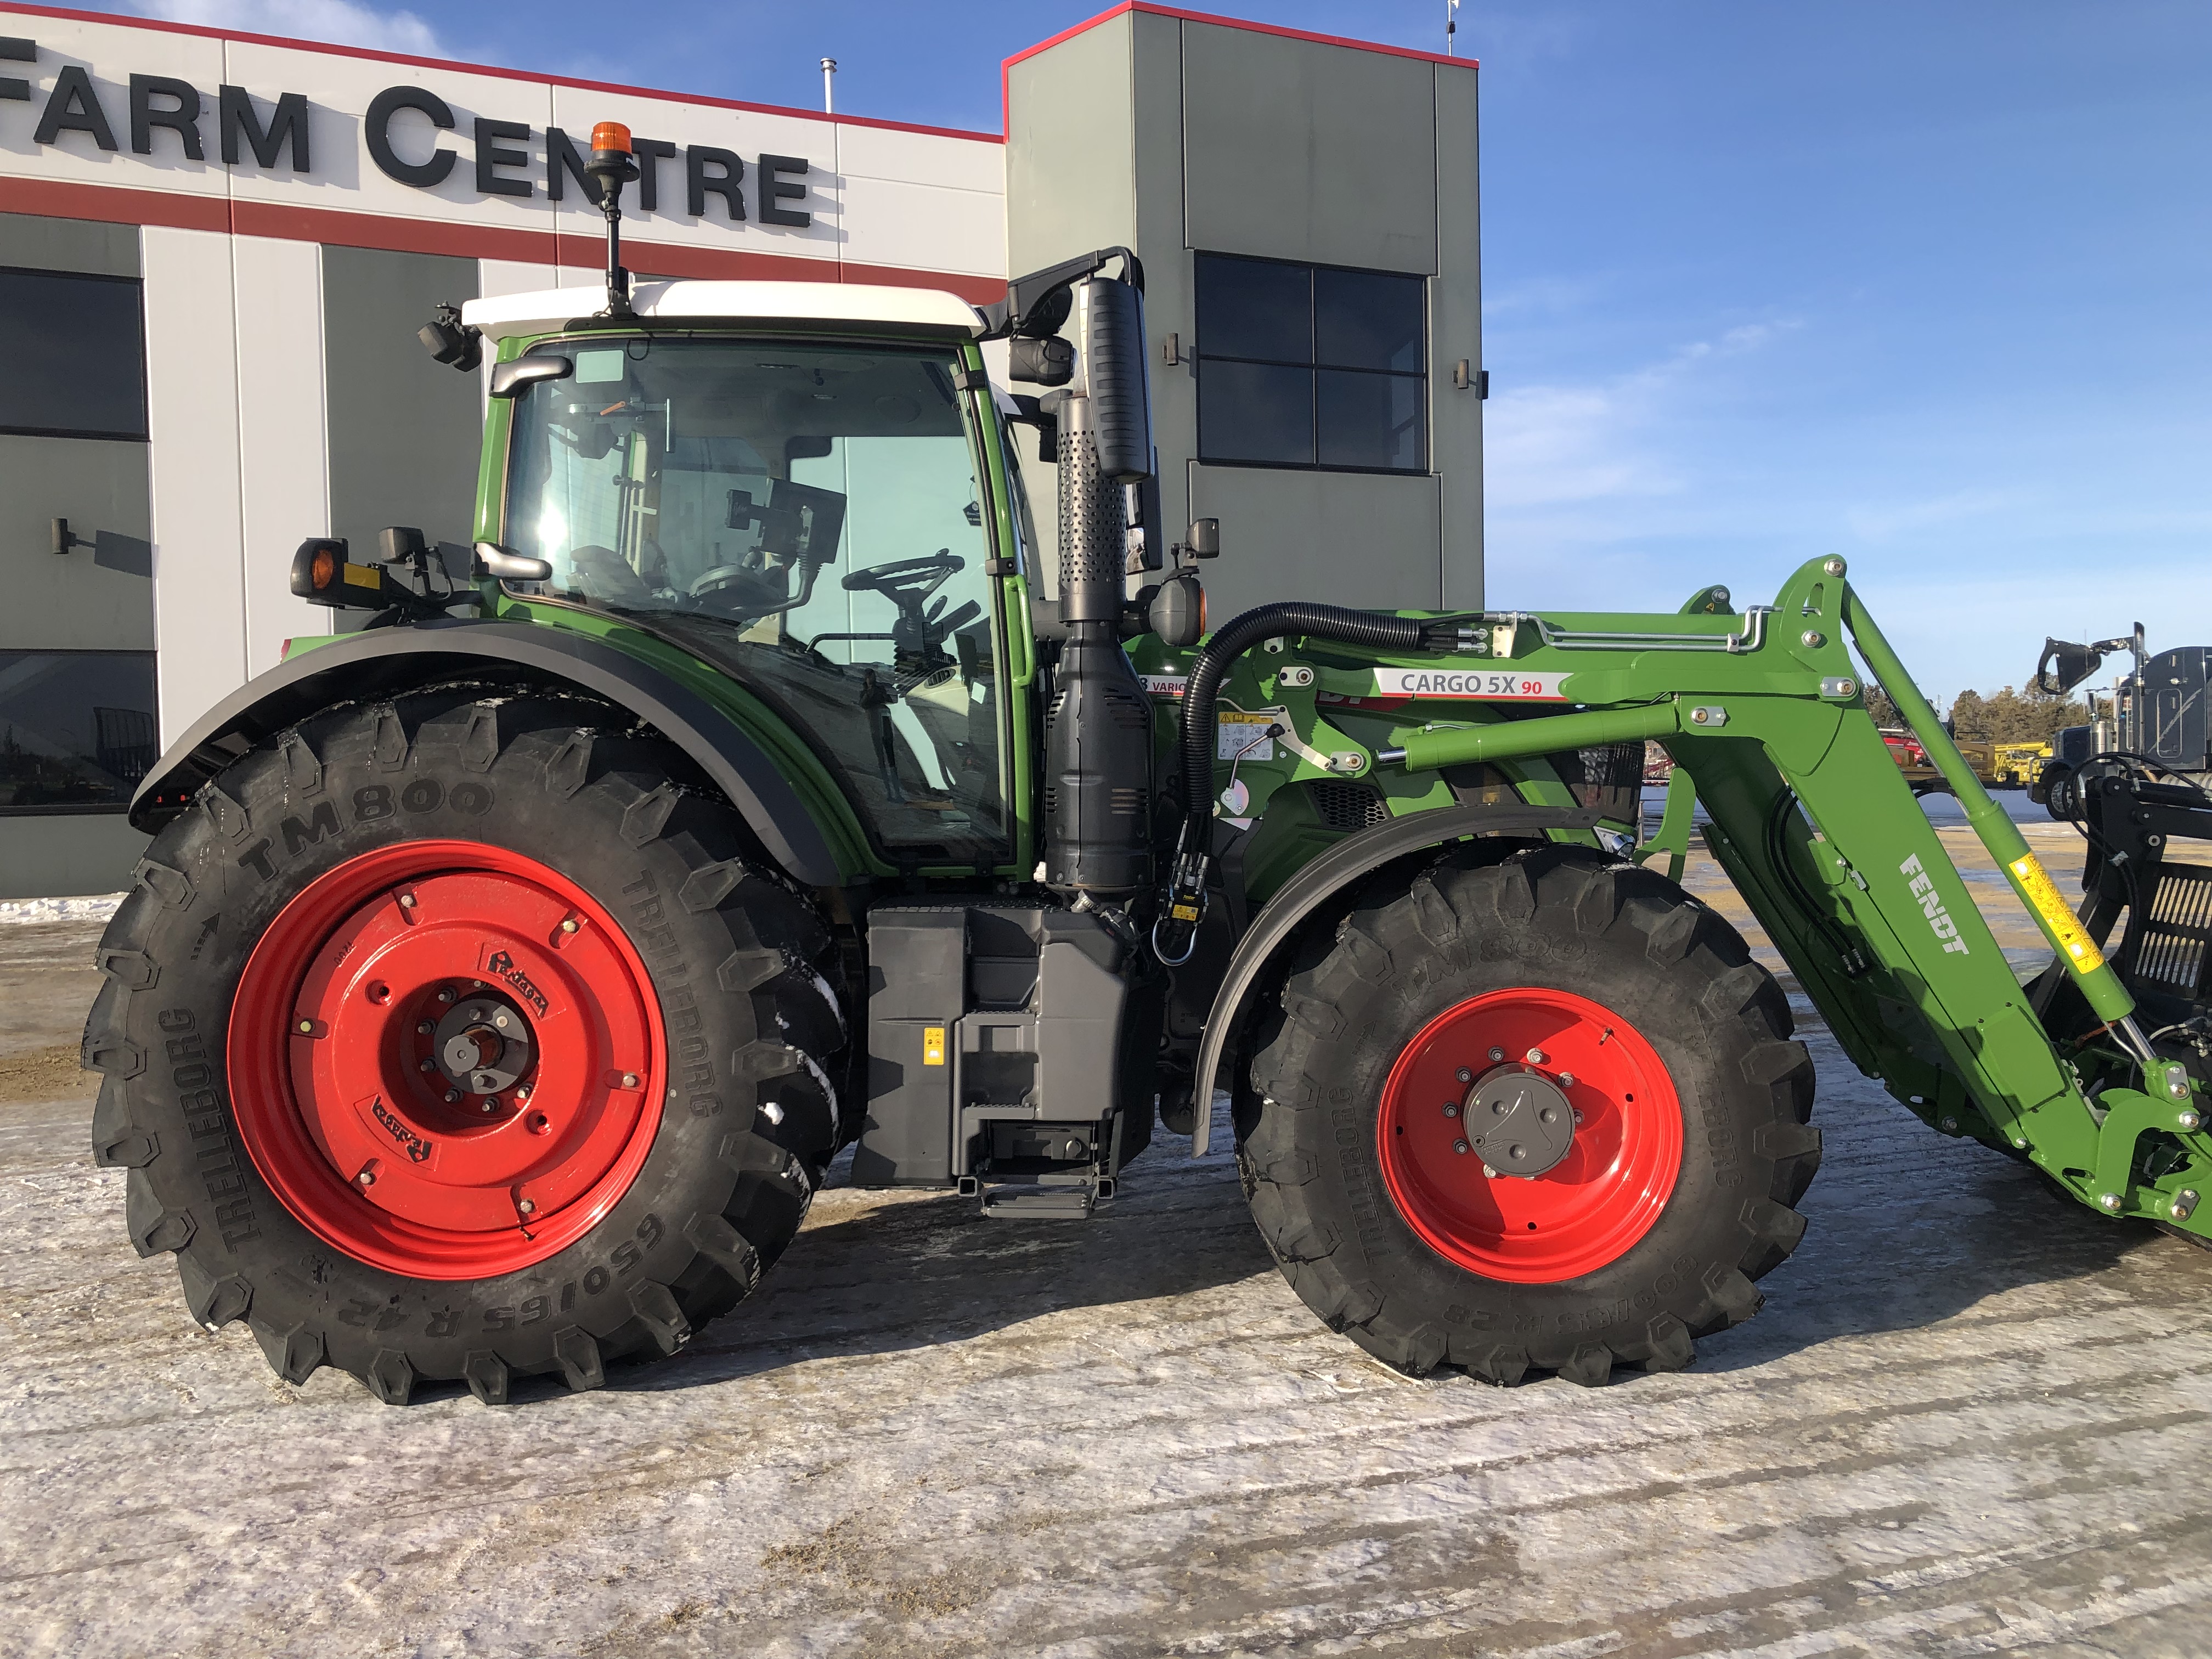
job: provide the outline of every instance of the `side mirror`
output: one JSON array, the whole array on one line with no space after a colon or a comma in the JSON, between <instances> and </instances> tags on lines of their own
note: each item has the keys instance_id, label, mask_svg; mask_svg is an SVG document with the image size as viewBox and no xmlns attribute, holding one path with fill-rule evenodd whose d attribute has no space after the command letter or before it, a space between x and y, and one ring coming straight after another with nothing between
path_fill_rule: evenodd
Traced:
<instances>
[{"instance_id":1,"label":"side mirror","mask_svg":"<svg viewBox=\"0 0 2212 1659\"><path fill-rule=\"evenodd\" d=\"M534 384L568 378L574 372L574 361L567 356L540 354L519 358L494 366L489 393L494 398L513 398Z\"/></svg>"},{"instance_id":2,"label":"side mirror","mask_svg":"<svg viewBox=\"0 0 2212 1659\"><path fill-rule=\"evenodd\" d=\"M546 581L552 578L553 568L546 560L520 555L487 540L474 544L471 577L475 580L494 580L501 581Z\"/></svg>"},{"instance_id":3,"label":"side mirror","mask_svg":"<svg viewBox=\"0 0 2212 1659\"><path fill-rule=\"evenodd\" d=\"M1195 573L1185 570L1169 576L1156 587L1147 610L1146 619L1151 630L1167 645L1182 649L1196 644L1206 632L1206 604L1201 585Z\"/></svg>"},{"instance_id":4,"label":"side mirror","mask_svg":"<svg viewBox=\"0 0 2212 1659\"><path fill-rule=\"evenodd\" d=\"M1148 364L1141 297L1137 287L1122 281L1093 276L1074 284L1075 313L1073 323L1080 343L1081 391L1089 398L1101 474L1113 482L1128 483L1150 476L1154 458L1149 400Z\"/></svg>"}]
</instances>

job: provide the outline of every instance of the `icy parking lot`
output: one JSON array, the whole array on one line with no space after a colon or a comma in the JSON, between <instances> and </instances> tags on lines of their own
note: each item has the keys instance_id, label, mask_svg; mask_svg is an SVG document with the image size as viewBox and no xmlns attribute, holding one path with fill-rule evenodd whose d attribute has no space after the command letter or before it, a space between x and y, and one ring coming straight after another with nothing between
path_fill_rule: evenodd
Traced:
<instances>
[{"instance_id":1,"label":"icy parking lot","mask_svg":"<svg viewBox=\"0 0 2212 1659\"><path fill-rule=\"evenodd\" d=\"M45 1655L2201 1655L2211 1648L2212 1254L2058 1200L2016 1165L1927 1132L1854 1073L1811 1022L1827 1161L1804 1205L1811 1228L1750 1325L1705 1342L1691 1370L1585 1389L1399 1378L1316 1323L1268 1262L1224 1157L1191 1163L1171 1136L1133 1169L1118 1203L1093 1223L986 1221L957 1198L830 1190L763 1291L666 1364L616 1370L594 1395L532 1382L505 1410L451 1395L395 1411L329 1370L297 1390L273 1378L243 1326L211 1336L188 1322L168 1258L140 1262L122 1237L122 1175L90 1166L88 1091L56 1056L91 994L91 922L0 926L0 1652ZM2008 947L2030 946L2001 888L1986 897ZM2045 824L2036 841L2056 871L2073 863L2070 835Z\"/></svg>"}]
</instances>

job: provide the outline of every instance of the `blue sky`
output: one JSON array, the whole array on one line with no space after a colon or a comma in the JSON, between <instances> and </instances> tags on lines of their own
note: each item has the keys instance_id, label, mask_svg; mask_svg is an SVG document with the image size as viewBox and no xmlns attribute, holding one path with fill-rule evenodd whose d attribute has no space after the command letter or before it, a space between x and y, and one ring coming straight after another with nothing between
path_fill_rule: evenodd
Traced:
<instances>
[{"instance_id":1,"label":"blue sky","mask_svg":"<svg viewBox=\"0 0 2212 1659\"><path fill-rule=\"evenodd\" d=\"M1461 50L1482 59L1489 591L1497 606L1670 608L1710 580L1760 599L1805 557L1841 552L1899 649L1936 697L2021 681L2045 633L2093 638L2144 621L2154 647L2212 641L2212 5L2189 0L1473 0L1462 10ZM1094 3L664 0L652 7L541 0L524 9L420 0L404 11L340 0L152 0L100 7L744 99L818 107L820 56L839 58L838 107L856 114L996 131L1000 59L1100 9ZM1239 16L1433 50L1441 46L1443 0L1246 0Z\"/></svg>"}]
</instances>

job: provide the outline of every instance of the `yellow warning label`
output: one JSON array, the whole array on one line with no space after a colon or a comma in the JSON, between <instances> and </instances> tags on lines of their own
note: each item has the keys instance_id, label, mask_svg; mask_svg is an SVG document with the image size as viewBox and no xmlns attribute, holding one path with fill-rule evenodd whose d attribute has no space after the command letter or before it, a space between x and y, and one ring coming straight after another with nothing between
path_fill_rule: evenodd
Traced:
<instances>
[{"instance_id":1,"label":"yellow warning label","mask_svg":"<svg viewBox=\"0 0 2212 1659\"><path fill-rule=\"evenodd\" d=\"M945 1065L945 1028L942 1026L927 1026L923 1032L923 1062L925 1066L936 1066Z\"/></svg>"},{"instance_id":2,"label":"yellow warning label","mask_svg":"<svg viewBox=\"0 0 2212 1659\"><path fill-rule=\"evenodd\" d=\"M1196 921L1200 915L1199 908L1194 904L1178 901L1170 906L1170 914L1176 921L1188 922Z\"/></svg>"},{"instance_id":3,"label":"yellow warning label","mask_svg":"<svg viewBox=\"0 0 2212 1659\"><path fill-rule=\"evenodd\" d=\"M2028 900L2077 972L2086 973L2102 966L2106 961L2033 852L2012 862L2008 867Z\"/></svg>"},{"instance_id":4,"label":"yellow warning label","mask_svg":"<svg viewBox=\"0 0 2212 1659\"><path fill-rule=\"evenodd\" d=\"M348 584L375 589L382 586L382 572L378 567L360 565L348 562L343 568L343 580Z\"/></svg>"}]
</instances>

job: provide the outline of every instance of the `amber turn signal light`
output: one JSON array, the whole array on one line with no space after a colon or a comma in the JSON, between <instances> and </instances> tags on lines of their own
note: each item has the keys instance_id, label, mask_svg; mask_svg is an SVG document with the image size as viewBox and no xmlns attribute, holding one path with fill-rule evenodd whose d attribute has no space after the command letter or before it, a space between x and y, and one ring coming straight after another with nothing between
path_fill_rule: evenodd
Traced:
<instances>
[{"instance_id":1,"label":"amber turn signal light","mask_svg":"<svg viewBox=\"0 0 2212 1659\"><path fill-rule=\"evenodd\" d=\"M313 603L331 606L373 606L383 602L384 573L379 567L357 565L349 562L349 544L344 538L313 538L301 542L293 559L289 584L292 594Z\"/></svg>"}]
</instances>

